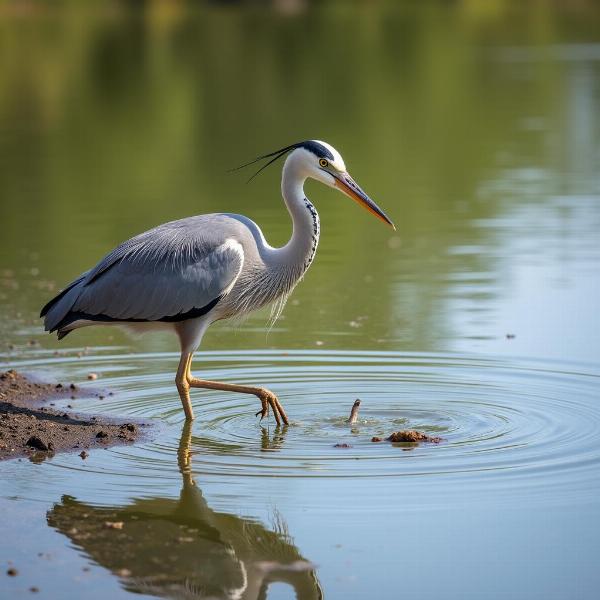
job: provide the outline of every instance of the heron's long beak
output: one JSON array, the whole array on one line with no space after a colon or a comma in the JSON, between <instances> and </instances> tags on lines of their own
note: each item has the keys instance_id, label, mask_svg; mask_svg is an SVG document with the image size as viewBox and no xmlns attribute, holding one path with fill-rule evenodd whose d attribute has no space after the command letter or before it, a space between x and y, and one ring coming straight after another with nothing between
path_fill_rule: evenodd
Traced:
<instances>
[{"instance_id":1,"label":"heron's long beak","mask_svg":"<svg viewBox=\"0 0 600 600\"><path fill-rule=\"evenodd\" d=\"M335 186L348 196L354 200L378 218L386 223L396 230L395 226L385 213L375 204L353 179L347 172L334 175Z\"/></svg>"}]
</instances>

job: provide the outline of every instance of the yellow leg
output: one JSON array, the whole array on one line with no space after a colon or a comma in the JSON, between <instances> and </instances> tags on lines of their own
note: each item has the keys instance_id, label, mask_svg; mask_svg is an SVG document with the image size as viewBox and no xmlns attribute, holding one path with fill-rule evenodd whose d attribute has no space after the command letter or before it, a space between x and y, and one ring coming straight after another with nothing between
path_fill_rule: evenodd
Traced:
<instances>
[{"instance_id":1,"label":"yellow leg","mask_svg":"<svg viewBox=\"0 0 600 600\"><path fill-rule=\"evenodd\" d=\"M268 415L269 406L272 408L275 419L278 425L283 421L286 426L290 423L283 408L277 397L270 391L264 388L231 384L194 378L191 373L191 368L192 354L186 354L187 359L184 366L185 372L185 381L188 387L188 400L189 398L189 387L208 389L229 391L234 392L252 394L258 397L261 402L262 408L255 415L261 415L261 419ZM180 368L182 363L180 361Z\"/></svg>"},{"instance_id":2,"label":"yellow leg","mask_svg":"<svg viewBox=\"0 0 600 600\"><path fill-rule=\"evenodd\" d=\"M192 422L188 419L183 426L178 451L178 466L184 482L184 487L193 485L194 483L191 470L191 442Z\"/></svg>"},{"instance_id":3,"label":"yellow leg","mask_svg":"<svg viewBox=\"0 0 600 600\"><path fill-rule=\"evenodd\" d=\"M181 356L175 380L176 384L182 403L186 418L189 421L194 420L194 416L189 394L190 386L186 377L188 365L191 360L192 355L189 353L182 353Z\"/></svg>"}]
</instances>

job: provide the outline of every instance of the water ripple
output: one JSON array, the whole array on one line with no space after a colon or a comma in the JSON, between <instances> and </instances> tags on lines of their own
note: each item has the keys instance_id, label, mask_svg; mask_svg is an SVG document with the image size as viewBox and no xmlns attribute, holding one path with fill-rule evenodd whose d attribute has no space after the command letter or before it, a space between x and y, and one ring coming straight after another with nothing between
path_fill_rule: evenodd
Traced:
<instances>
[{"instance_id":1,"label":"water ripple","mask_svg":"<svg viewBox=\"0 0 600 600\"><path fill-rule=\"evenodd\" d=\"M259 406L256 398L222 392L191 391L196 415L192 445L194 472L199 475L235 478L372 478L370 489L390 484L390 478L420 477L432 485L444 478L445 484L473 494L488 492L509 497L516 487L535 493L553 487L553 498L564 500L571 495L595 497L600 490L600 431L599 374L597 366L553 362L443 354L412 354L385 352L270 351L202 352L195 367L205 378L270 386L279 396L291 419L291 426L282 429L265 420L261 424L254 415ZM172 382L177 356L171 353L116 355L112 352L79 358L53 357L42 352L16 365L23 370L52 372L80 380L90 369L99 373L101 384L116 394L101 401L96 396L78 401L81 410L156 420L161 424L156 435L137 446L112 449L91 468L63 456L54 458L53 465L113 475L110 486L131 486L133 480L144 490L148 483L178 477L173 465L184 415ZM440 444L409 445L371 442L373 436L383 437L398 429L418 429L444 439ZM346 422L352 403L357 396L362 402L358 423L351 427ZM349 444L348 448L336 448L335 444Z\"/></svg>"}]
</instances>

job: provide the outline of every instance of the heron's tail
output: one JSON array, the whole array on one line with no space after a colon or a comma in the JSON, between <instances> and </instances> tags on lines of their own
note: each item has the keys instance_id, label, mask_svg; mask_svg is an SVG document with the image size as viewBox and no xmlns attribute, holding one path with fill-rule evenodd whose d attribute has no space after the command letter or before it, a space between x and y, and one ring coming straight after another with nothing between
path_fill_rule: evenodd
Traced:
<instances>
[{"instance_id":1,"label":"heron's tail","mask_svg":"<svg viewBox=\"0 0 600 600\"><path fill-rule=\"evenodd\" d=\"M63 290L43 307L40 313L40 317L44 317L44 326L46 331L53 332L58 330L57 336L59 340L65 337L70 331L61 328L62 323L74 304L81 291L81 284L86 274L83 274L71 283Z\"/></svg>"}]
</instances>

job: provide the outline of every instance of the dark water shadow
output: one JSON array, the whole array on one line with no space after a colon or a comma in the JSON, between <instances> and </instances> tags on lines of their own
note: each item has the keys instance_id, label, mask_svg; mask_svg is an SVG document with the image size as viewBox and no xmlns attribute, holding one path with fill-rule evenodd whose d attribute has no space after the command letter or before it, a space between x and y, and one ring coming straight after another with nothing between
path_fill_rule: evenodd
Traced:
<instances>
[{"instance_id":1,"label":"dark water shadow","mask_svg":"<svg viewBox=\"0 0 600 600\"><path fill-rule=\"evenodd\" d=\"M124 588L130 592L150 594L167 598L266 599L270 583L280 582L291 585L298 600L323 599L323 592L315 573L315 566L301 556L280 516L275 515L271 530L258 522L231 514L212 511L191 474L191 426L184 425L178 452L178 462L183 484L179 499L155 498L136 500L126 507L110 508L91 506L66 495L47 513L47 521L50 526L66 536L92 560L118 576Z\"/></svg>"}]
</instances>

